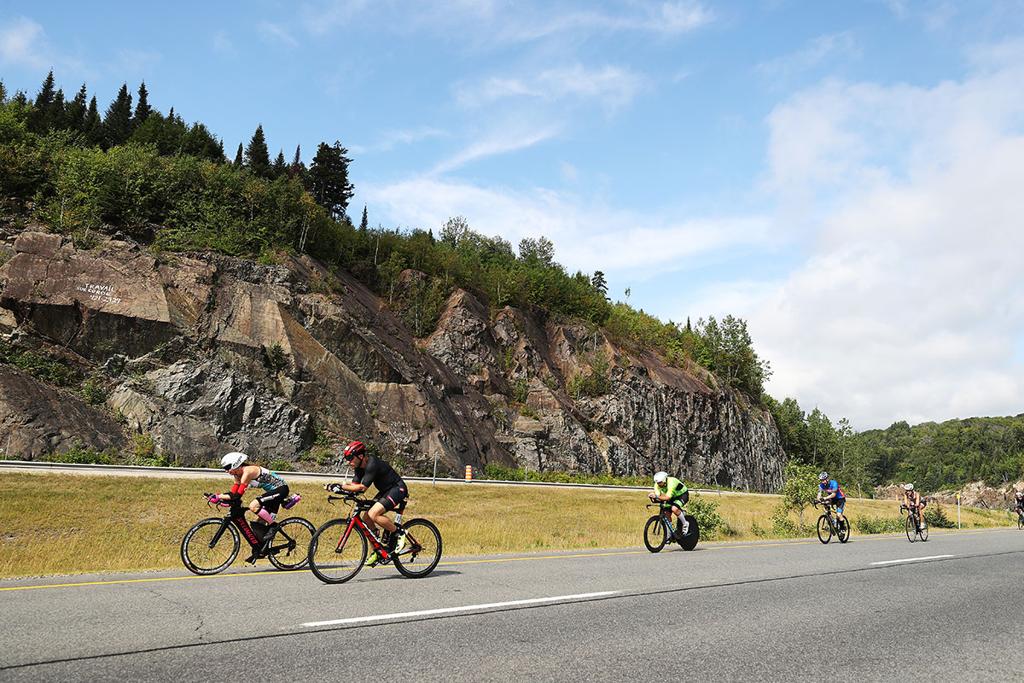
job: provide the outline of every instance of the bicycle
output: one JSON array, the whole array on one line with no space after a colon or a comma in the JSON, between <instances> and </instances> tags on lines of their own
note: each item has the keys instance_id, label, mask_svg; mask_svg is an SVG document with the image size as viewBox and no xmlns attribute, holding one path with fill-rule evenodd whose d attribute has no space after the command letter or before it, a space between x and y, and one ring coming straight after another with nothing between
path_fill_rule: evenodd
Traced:
<instances>
[{"instance_id":1,"label":"bicycle","mask_svg":"<svg viewBox=\"0 0 1024 683\"><path fill-rule=\"evenodd\" d=\"M819 518L817 524L817 532L819 540L823 544L828 544L834 534L842 544L848 542L850 531L848 520L839 520L833 516L832 510L833 506L831 503L824 501L811 501L816 508L820 503L824 509L823 513Z\"/></svg>"},{"instance_id":2,"label":"bicycle","mask_svg":"<svg viewBox=\"0 0 1024 683\"><path fill-rule=\"evenodd\" d=\"M1024 529L1024 509L1017 508L1014 510L1018 515L1018 529Z\"/></svg>"},{"instance_id":3,"label":"bicycle","mask_svg":"<svg viewBox=\"0 0 1024 683\"><path fill-rule=\"evenodd\" d=\"M686 535L682 534L682 522L677 520L676 528L673 528L669 512L673 506L673 503L659 503L647 504L646 508L659 507L659 513L650 517L647 521L644 528L644 542L647 549L652 553L660 552L668 542L670 538L679 544L684 551L692 551L699 542L699 525L693 516L682 511L688 524Z\"/></svg>"},{"instance_id":4,"label":"bicycle","mask_svg":"<svg viewBox=\"0 0 1024 683\"><path fill-rule=\"evenodd\" d=\"M407 578L423 578L435 569L441 558L442 542L440 532L431 521L421 518L412 519L402 525L405 531L405 547L399 551L388 551L388 538L378 537L363 520L360 513L369 509L377 502L351 495L327 496L329 504L340 499L354 508L347 516L328 521L316 530L310 542L308 555L310 568L316 577L325 583L338 584L352 579L364 566L369 545L375 550L382 566L393 562L396 569ZM394 521L399 524L406 506L406 500L396 509Z\"/></svg>"},{"instance_id":5,"label":"bicycle","mask_svg":"<svg viewBox=\"0 0 1024 683\"><path fill-rule=\"evenodd\" d=\"M265 556L279 570L294 570L303 568L307 562L308 538L312 538L315 528L311 522L301 517L291 517L267 526L262 535L245 518L245 511L239 498L215 504L211 499L215 494L204 493L208 506L227 507L229 511L222 517L212 517L201 520L187 531L181 542L180 556L185 567L194 574L211 575L224 571L235 561L240 549L240 531L252 549L251 563Z\"/></svg>"},{"instance_id":6,"label":"bicycle","mask_svg":"<svg viewBox=\"0 0 1024 683\"><path fill-rule=\"evenodd\" d=\"M911 509L906 505L901 505L900 509L907 512L905 528L908 539L911 543L916 542L918 537L925 543L928 539L928 527L919 507Z\"/></svg>"}]
</instances>

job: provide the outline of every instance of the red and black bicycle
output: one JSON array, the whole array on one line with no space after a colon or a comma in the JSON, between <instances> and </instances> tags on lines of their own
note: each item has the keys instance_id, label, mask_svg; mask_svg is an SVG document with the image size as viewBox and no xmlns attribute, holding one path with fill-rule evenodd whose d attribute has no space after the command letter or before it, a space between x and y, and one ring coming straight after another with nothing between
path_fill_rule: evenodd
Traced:
<instances>
[{"instance_id":1,"label":"red and black bicycle","mask_svg":"<svg viewBox=\"0 0 1024 683\"><path fill-rule=\"evenodd\" d=\"M404 523L405 536L404 543L389 552L387 539L378 537L364 522L360 514L373 506L376 501L359 498L355 495L328 496L328 502L342 500L354 507L347 516L328 521L317 530L311 539L308 555L310 569L322 582L335 584L346 582L354 577L366 563L368 551L371 547L376 552L379 564L393 563L396 569L407 578L422 578L432 572L439 562L442 552L442 539L437 527L430 521L420 518L412 519ZM395 511L395 522L400 523L405 507L404 501Z\"/></svg>"}]
</instances>

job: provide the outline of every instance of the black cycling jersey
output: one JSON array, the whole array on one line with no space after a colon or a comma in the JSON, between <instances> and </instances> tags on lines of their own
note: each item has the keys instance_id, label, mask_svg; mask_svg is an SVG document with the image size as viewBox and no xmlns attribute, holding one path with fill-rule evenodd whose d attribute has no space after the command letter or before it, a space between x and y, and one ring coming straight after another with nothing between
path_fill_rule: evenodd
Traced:
<instances>
[{"instance_id":1,"label":"black cycling jersey","mask_svg":"<svg viewBox=\"0 0 1024 683\"><path fill-rule=\"evenodd\" d=\"M376 456L369 456L366 468L355 468L353 482L360 483L367 487L374 485L381 494L399 486L405 487L404 481L391 466Z\"/></svg>"}]
</instances>

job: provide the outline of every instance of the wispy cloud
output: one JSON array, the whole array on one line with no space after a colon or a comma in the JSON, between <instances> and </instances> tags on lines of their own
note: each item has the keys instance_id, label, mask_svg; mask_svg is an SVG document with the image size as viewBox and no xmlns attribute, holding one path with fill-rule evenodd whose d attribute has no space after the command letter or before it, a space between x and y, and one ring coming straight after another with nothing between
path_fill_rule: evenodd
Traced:
<instances>
[{"instance_id":1,"label":"wispy cloud","mask_svg":"<svg viewBox=\"0 0 1024 683\"><path fill-rule=\"evenodd\" d=\"M528 148L555 137L559 132L559 127L554 124L535 128L513 125L496 129L473 142L455 154L436 164L429 174L434 175L446 173L457 169L471 162L497 155L504 154Z\"/></svg>"},{"instance_id":2,"label":"wispy cloud","mask_svg":"<svg viewBox=\"0 0 1024 683\"><path fill-rule=\"evenodd\" d=\"M861 56L861 48L852 32L844 32L820 36L812 40L801 50L758 64L755 69L760 75L775 82L788 80L800 74L814 69L831 60L857 58Z\"/></svg>"},{"instance_id":3,"label":"wispy cloud","mask_svg":"<svg viewBox=\"0 0 1024 683\"><path fill-rule=\"evenodd\" d=\"M667 271L690 267L706 255L745 245L765 245L773 240L767 220L756 217L736 217L705 219L614 210L597 200L541 188L524 191L431 177L419 177L391 184L364 186L361 192L390 222L411 227L439 227L452 215L465 215L477 231L491 235L497 234L515 243L525 237L546 236L554 241L560 262L570 269L647 276L654 270Z\"/></svg>"},{"instance_id":4,"label":"wispy cloud","mask_svg":"<svg viewBox=\"0 0 1024 683\"><path fill-rule=\"evenodd\" d=\"M467 108L475 108L510 98L529 98L550 102L569 99L582 100L599 100L606 108L615 109L628 103L649 84L643 75L622 67L608 66L592 69L579 64L566 66L544 70L533 76L501 77L492 77L473 84L461 84L456 87L455 95L458 105Z\"/></svg>"},{"instance_id":5,"label":"wispy cloud","mask_svg":"<svg viewBox=\"0 0 1024 683\"><path fill-rule=\"evenodd\" d=\"M268 42L277 43L290 48L298 47L299 43L291 34L288 30L279 24L267 21L261 21L257 27L259 32Z\"/></svg>"},{"instance_id":6,"label":"wispy cloud","mask_svg":"<svg viewBox=\"0 0 1024 683\"><path fill-rule=\"evenodd\" d=\"M354 154L365 154L387 152L401 146L411 145L426 140L444 138L451 136L448 132L437 128L429 127L420 127L415 129L387 131L375 143L364 145L352 145L349 150Z\"/></svg>"},{"instance_id":7,"label":"wispy cloud","mask_svg":"<svg viewBox=\"0 0 1024 683\"><path fill-rule=\"evenodd\" d=\"M47 40L43 26L28 17L16 17L0 26L0 64L24 67L35 70L41 70L50 68L78 75L86 72L79 60L59 52Z\"/></svg>"},{"instance_id":8,"label":"wispy cloud","mask_svg":"<svg viewBox=\"0 0 1024 683\"><path fill-rule=\"evenodd\" d=\"M566 9L543 3L508 5L487 0L465 0L461 2L439 4L386 2L370 3L366 0L328 0L304 5L300 11L303 26L312 34L319 35L369 19L366 15L372 8L379 23L396 32L448 32L454 28L472 27L473 34L480 44L529 42L566 32L587 33L642 32L666 36L680 35L700 28L714 21L714 12L695 0L683 0L653 4L629 4L620 12Z\"/></svg>"},{"instance_id":9,"label":"wispy cloud","mask_svg":"<svg viewBox=\"0 0 1024 683\"><path fill-rule=\"evenodd\" d=\"M226 56L233 57L237 55L237 49L225 30L218 30L213 36L211 44L215 52Z\"/></svg>"}]
</instances>

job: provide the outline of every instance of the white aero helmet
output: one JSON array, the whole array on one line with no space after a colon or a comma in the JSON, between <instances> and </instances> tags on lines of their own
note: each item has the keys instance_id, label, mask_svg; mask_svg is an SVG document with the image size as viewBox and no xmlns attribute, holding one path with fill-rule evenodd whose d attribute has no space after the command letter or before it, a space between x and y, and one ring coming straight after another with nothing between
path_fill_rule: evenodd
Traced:
<instances>
[{"instance_id":1,"label":"white aero helmet","mask_svg":"<svg viewBox=\"0 0 1024 683\"><path fill-rule=\"evenodd\" d=\"M242 466L247 460L247 455L240 452L231 452L222 457L221 461L221 465L224 470L231 470Z\"/></svg>"},{"instance_id":2,"label":"white aero helmet","mask_svg":"<svg viewBox=\"0 0 1024 683\"><path fill-rule=\"evenodd\" d=\"M661 484L666 482L668 477L668 473L664 471L660 471L654 474L654 482L657 484Z\"/></svg>"},{"instance_id":3,"label":"white aero helmet","mask_svg":"<svg viewBox=\"0 0 1024 683\"><path fill-rule=\"evenodd\" d=\"M906 483L903 488L907 491L913 491L914 487L913 483Z\"/></svg>"}]
</instances>

